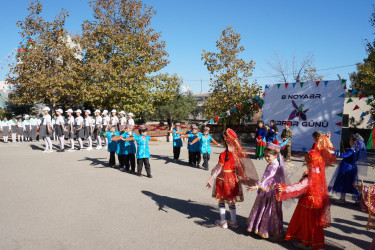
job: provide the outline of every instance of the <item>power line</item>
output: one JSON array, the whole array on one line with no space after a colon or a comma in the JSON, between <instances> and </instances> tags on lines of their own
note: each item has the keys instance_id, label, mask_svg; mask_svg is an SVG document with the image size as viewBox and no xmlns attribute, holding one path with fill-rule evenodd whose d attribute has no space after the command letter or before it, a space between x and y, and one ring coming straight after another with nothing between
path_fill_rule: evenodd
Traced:
<instances>
[{"instance_id":1,"label":"power line","mask_svg":"<svg viewBox=\"0 0 375 250\"><path fill-rule=\"evenodd\" d=\"M333 67L320 69L316 70L317 72L320 71L332 70L333 69L343 68L355 66L358 64L352 64L350 65L346 65ZM256 79L268 78L275 77L279 77L279 75L269 75L267 76L254 77L256 76L252 77ZM183 80L186 81L191 81L189 82L198 81L211 81L209 80ZM293 74L287 74L288 76Z\"/></svg>"}]
</instances>

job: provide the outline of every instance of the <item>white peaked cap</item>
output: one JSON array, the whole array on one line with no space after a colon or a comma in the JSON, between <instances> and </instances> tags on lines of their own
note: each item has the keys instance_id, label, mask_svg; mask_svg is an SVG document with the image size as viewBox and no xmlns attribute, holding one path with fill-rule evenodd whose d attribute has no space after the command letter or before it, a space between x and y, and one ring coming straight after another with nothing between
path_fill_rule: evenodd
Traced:
<instances>
[{"instance_id":1,"label":"white peaked cap","mask_svg":"<svg viewBox=\"0 0 375 250\"><path fill-rule=\"evenodd\" d=\"M88 112L86 113L91 114L91 111L89 110L85 110L85 112Z\"/></svg>"},{"instance_id":2,"label":"white peaked cap","mask_svg":"<svg viewBox=\"0 0 375 250\"><path fill-rule=\"evenodd\" d=\"M119 114L124 114L125 116L125 112L124 111L120 111Z\"/></svg>"},{"instance_id":3,"label":"white peaked cap","mask_svg":"<svg viewBox=\"0 0 375 250\"><path fill-rule=\"evenodd\" d=\"M101 111L98 109L96 109L94 113L99 113L100 115Z\"/></svg>"},{"instance_id":4,"label":"white peaked cap","mask_svg":"<svg viewBox=\"0 0 375 250\"><path fill-rule=\"evenodd\" d=\"M73 110L71 109L69 109L64 112L68 113L73 113Z\"/></svg>"},{"instance_id":5,"label":"white peaked cap","mask_svg":"<svg viewBox=\"0 0 375 250\"><path fill-rule=\"evenodd\" d=\"M50 111L50 108L49 107L45 107L44 106L43 111Z\"/></svg>"},{"instance_id":6,"label":"white peaked cap","mask_svg":"<svg viewBox=\"0 0 375 250\"><path fill-rule=\"evenodd\" d=\"M57 109L56 112L58 112L63 113L63 110L61 109Z\"/></svg>"},{"instance_id":7,"label":"white peaked cap","mask_svg":"<svg viewBox=\"0 0 375 250\"><path fill-rule=\"evenodd\" d=\"M114 108L111 112L112 113L116 113L117 112Z\"/></svg>"},{"instance_id":8,"label":"white peaked cap","mask_svg":"<svg viewBox=\"0 0 375 250\"><path fill-rule=\"evenodd\" d=\"M128 116L134 116L133 113L128 113Z\"/></svg>"},{"instance_id":9,"label":"white peaked cap","mask_svg":"<svg viewBox=\"0 0 375 250\"><path fill-rule=\"evenodd\" d=\"M77 113L81 113L83 112L79 109L78 109L74 112Z\"/></svg>"},{"instance_id":10,"label":"white peaked cap","mask_svg":"<svg viewBox=\"0 0 375 250\"><path fill-rule=\"evenodd\" d=\"M104 111L101 113L106 114L108 113L108 110L102 110Z\"/></svg>"}]
</instances>

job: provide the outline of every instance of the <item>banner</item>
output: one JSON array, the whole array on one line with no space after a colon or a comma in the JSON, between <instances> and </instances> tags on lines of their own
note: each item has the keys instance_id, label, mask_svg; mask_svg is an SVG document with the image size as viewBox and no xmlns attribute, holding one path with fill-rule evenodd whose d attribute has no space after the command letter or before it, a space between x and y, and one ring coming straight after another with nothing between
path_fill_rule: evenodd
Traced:
<instances>
[{"instance_id":1,"label":"banner","mask_svg":"<svg viewBox=\"0 0 375 250\"><path fill-rule=\"evenodd\" d=\"M331 132L331 140L336 150L340 149L342 117L345 98L345 89L344 91L345 82L341 80L336 80L332 81L304 82L289 84L277 84L265 86L265 103L262 109L265 124L269 124L270 120L275 120L279 130L279 140L281 140L281 134L285 124L288 120L292 124L291 129L293 133L292 146L292 150L297 151L308 151L312 146L314 142L312 135L315 130L320 130L324 132Z\"/></svg>"}]
</instances>

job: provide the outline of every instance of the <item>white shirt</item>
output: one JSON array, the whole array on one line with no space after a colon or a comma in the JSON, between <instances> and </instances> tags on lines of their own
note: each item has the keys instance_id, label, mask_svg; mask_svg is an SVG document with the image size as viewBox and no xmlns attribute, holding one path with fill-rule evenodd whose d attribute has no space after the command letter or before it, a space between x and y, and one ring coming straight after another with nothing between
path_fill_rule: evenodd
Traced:
<instances>
[{"instance_id":1,"label":"white shirt","mask_svg":"<svg viewBox=\"0 0 375 250\"><path fill-rule=\"evenodd\" d=\"M62 116L58 116L56 119L55 124L58 125L63 125L64 124L64 120Z\"/></svg>"},{"instance_id":2,"label":"white shirt","mask_svg":"<svg viewBox=\"0 0 375 250\"><path fill-rule=\"evenodd\" d=\"M89 116L87 117L85 117L85 126L89 126L92 125L92 121L93 119Z\"/></svg>"},{"instance_id":3,"label":"white shirt","mask_svg":"<svg viewBox=\"0 0 375 250\"><path fill-rule=\"evenodd\" d=\"M37 122L37 124L38 126L42 124L41 123L42 119L38 119Z\"/></svg>"},{"instance_id":4,"label":"white shirt","mask_svg":"<svg viewBox=\"0 0 375 250\"><path fill-rule=\"evenodd\" d=\"M9 127L9 122L7 119L6 121L2 120L0 124L1 128L4 127Z\"/></svg>"},{"instance_id":5,"label":"white shirt","mask_svg":"<svg viewBox=\"0 0 375 250\"><path fill-rule=\"evenodd\" d=\"M128 122L129 125L135 125L134 120L133 119L129 119Z\"/></svg>"},{"instance_id":6,"label":"white shirt","mask_svg":"<svg viewBox=\"0 0 375 250\"><path fill-rule=\"evenodd\" d=\"M30 125L30 120L25 119L23 122L23 125L26 126Z\"/></svg>"},{"instance_id":7,"label":"white shirt","mask_svg":"<svg viewBox=\"0 0 375 250\"><path fill-rule=\"evenodd\" d=\"M66 125L70 125L74 126L74 117L73 116L69 116L66 120Z\"/></svg>"},{"instance_id":8,"label":"white shirt","mask_svg":"<svg viewBox=\"0 0 375 250\"><path fill-rule=\"evenodd\" d=\"M47 122L49 122L51 126L51 117L48 113L48 115L44 115L43 125L47 125Z\"/></svg>"},{"instance_id":9,"label":"white shirt","mask_svg":"<svg viewBox=\"0 0 375 250\"><path fill-rule=\"evenodd\" d=\"M9 124L10 126L14 126L17 125L17 121L9 120Z\"/></svg>"},{"instance_id":10,"label":"white shirt","mask_svg":"<svg viewBox=\"0 0 375 250\"><path fill-rule=\"evenodd\" d=\"M100 125L103 119L101 116L96 116L95 119L95 123L96 125Z\"/></svg>"},{"instance_id":11,"label":"white shirt","mask_svg":"<svg viewBox=\"0 0 375 250\"><path fill-rule=\"evenodd\" d=\"M117 116L112 116L111 119L111 125L113 125L117 124L119 120Z\"/></svg>"},{"instance_id":12,"label":"white shirt","mask_svg":"<svg viewBox=\"0 0 375 250\"><path fill-rule=\"evenodd\" d=\"M120 120L120 125L126 125L127 121L126 117L121 117Z\"/></svg>"},{"instance_id":13,"label":"white shirt","mask_svg":"<svg viewBox=\"0 0 375 250\"><path fill-rule=\"evenodd\" d=\"M103 118L103 125L106 126L107 126L110 120L110 117L108 116L103 116L102 120Z\"/></svg>"},{"instance_id":14,"label":"white shirt","mask_svg":"<svg viewBox=\"0 0 375 250\"><path fill-rule=\"evenodd\" d=\"M38 120L35 116L35 118L31 118L30 121L30 125L32 126L36 126L40 124L38 124Z\"/></svg>"},{"instance_id":15,"label":"white shirt","mask_svg":"<svg viewBox=\"0 0 375 250\"><path fill-rule=\"evenodd\" d=\"M56 118L53 118L52 121L52 126L56 124Z\"/></svg>"},{"instance_id":16,"label":"white shirt","mask_svg":"<svg viewBox=\"0 0 375 250\"><path fill-rule=\"evenodd\" d=\"M18 125L19 128L24 128L23 121L18 121L17 125Z\"/></svg>"},{"instance_id":17,"label":"white shirt","mask_svg":"<svg viewBox=\"0 0 375 250\"><path fill-rule=\"evenodd\" d=\"M75 125L80 126L82 124L83 124L84 121L82 116L78 116L80 117L76 117L75 120Z\"/></svg>"}]
</instances>

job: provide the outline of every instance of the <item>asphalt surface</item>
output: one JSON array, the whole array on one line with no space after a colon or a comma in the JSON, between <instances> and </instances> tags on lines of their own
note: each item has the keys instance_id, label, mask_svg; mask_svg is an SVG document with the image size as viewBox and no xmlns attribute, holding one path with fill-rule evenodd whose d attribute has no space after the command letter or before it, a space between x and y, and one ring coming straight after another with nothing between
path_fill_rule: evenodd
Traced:
<instances>
[{"instance_id":1,"label":"asphalt surface","mask_svg":"<svg viewBox=\"0 0 375 250\"><path fill-rule=\"evenodd\" d=\"M209 177L209 172L188 166L186 144L181 151L181 163L172 163L172 144L164 142L150 142L152 178L140 177L106 167L109 155L105 150L43 153L43 142L4 143L0 142L0 249L231 249L294 249L293 244L289 242L270 242L247 232L246 221L256 196L256 192L245 193L245 202L237 203L237 214L240 225L239 229L222 229L214 225L215 220L219 218L217 203L211 196L211 191L205 187L205 182ZM337 197L332 197L331 202L332 226L325 230L327 249L364 249L368 247L374 235L374 231L366 231L367 214L352 204L342 205L336 204ZM297 181L301 175L303 158L293 157L293 163L298 169L292 180ZM292 207L283 208L285 232L294 210L296 203ZM214 146L210 162L210 169L217 163L219 154L224 149ZM254 160L260 178L266 166L266 161ZM375 175L375 170L370 169L365 182L372 185ZM327 180L329 181L335 167L327 169Z\"/></svg>"}]
</instances>

